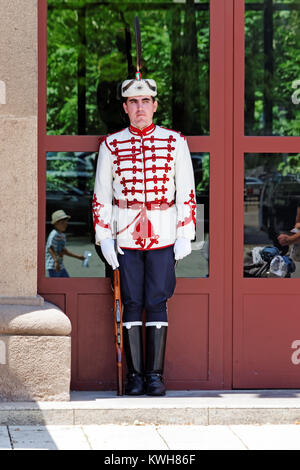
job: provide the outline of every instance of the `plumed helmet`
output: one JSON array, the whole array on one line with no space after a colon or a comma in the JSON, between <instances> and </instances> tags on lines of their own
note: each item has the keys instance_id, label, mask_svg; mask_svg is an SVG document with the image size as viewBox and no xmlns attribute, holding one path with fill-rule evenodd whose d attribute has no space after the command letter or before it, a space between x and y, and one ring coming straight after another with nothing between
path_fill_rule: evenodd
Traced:
<instances>
[{"instance_id":1,"label":"plumed helmet","mask_svg":"<svg viewBox=\"0 0 300 470\"><path fill-rule=\"evenodd\" d=\"M157 86L155 80L151 79L142 79L139 72L137 72L136 77L139 73L139 78L132 79L126 80L122 83L121 94L122 92L122 97L143 96L153 96L153 97L157 96Z\"/></svg>"},{"instance_id":2,"label":"plumed helmet","mask_svg":"<svg viewBox=\"0 0 300 470\"><path fill-rule=\"evenodd\" d=\"M137 59L137 70L134 79L127 79L122 83L121 92L122 97L143 96L157 96L157 86L155 80L151 79L142 79L141 72L140 73L141 65L141 41L139 21L136 16L134 22L136 43Z\"/></svg>"}]
</instances>

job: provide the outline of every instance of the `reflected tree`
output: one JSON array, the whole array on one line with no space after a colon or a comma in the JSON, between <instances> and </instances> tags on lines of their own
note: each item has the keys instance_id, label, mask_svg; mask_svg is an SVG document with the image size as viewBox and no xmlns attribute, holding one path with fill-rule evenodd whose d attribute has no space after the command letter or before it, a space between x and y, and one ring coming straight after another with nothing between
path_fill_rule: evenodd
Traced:
<instances>
[{"instance_id":1,"label":"reflected tree","mask_svg":"<svg viewBox=\"0 0 300 470\"><path fill-rule=\"evenodd\" d=\"M188 0L184 3L170 2L159 0L134 3L129 1L115 2L106 2L82 0L65 1L48 0L48 114L47 125L49 134L104 134L118 130L126 124L119 97L118 88L123 80L134 75L135 51L135 42L132 38L133 32L133 17L138 14L141 25L144 66L142 72L143 76L151 76L157 81L159 93L159 106L156 116L157 122L166 127L172 127L188 135L208 134L209 118L208 114L209 96L209 2L197 2Z\"/></svg>"},{"instance_id":2,"label":"reflected tree","mask_svg":"<svg viewBox=\"0 0 300 470\"><path fill-rule=\"evenodd\" d=\"M246 0L245 35L245 135L300 135L300 109L293 102L291 98L293 93L293 82L299 78L300 62L300 32L299 28L300 16L300 1L274 0L264 0L256 1Z\"/></svg>"}]
</instances>

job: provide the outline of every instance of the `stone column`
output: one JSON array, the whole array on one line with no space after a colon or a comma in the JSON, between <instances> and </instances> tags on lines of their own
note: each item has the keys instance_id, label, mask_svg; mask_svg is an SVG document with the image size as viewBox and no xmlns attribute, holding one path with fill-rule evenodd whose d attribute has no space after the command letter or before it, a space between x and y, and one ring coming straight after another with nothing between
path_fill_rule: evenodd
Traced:
<instances>
[{"instance_id":1,"label":"stone column","mask_svg":"<svg viewBox=\"0 0 300 470\"><path fill-rule=\"evenodd\" d=\"M64 313L54 305L44 303L44 299L37 295L37 223L38 209L37 186L37 107L38 97L37 28L37 12L38 0L0 0L0 195L0 261L1 265L0 274L0 399L21 400L65 400L69 398L70 369L70 322Z\"/></svg>"}]
</instances>

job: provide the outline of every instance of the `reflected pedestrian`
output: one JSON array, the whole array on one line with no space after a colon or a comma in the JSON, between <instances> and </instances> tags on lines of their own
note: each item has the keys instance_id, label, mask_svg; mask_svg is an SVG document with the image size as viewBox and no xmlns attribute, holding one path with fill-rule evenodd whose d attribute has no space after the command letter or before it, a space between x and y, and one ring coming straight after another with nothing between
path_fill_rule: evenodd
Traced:
<instances>
[{"instance_id":1,"label":"reflected pedestrian","mask_svg":"<svg viewBox=\"0 0 300 470\"><path fill-rule=\"evenodd\" d=\"M297 212L295 224L294 228L290 231L290 234L287 234L283 233L278 236L278 240L281 245L284 246L288 246L298 244L300 243L300 203L297 208ZM299 260L297 259L296 261L300 261L300 258Z\"/></svg>"}]
</instances>

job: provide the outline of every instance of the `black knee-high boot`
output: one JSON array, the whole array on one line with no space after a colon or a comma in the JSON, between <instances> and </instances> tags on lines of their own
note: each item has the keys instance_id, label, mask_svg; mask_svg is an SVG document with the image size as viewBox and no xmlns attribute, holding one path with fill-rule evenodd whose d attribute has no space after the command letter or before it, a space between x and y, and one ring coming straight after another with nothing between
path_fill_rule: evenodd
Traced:
<instances>
[{"instance_id":1,"label":"black knee-high boot","mask_svg":"<svg viewBox=\"0 0 300 470\"><path fill-rule=\"evenodd\" d=\"M125 387L125 394L130 395L140 395L144 394L144 380L143 375L144 371L143 362L142 326L138 325L133 325L129 328L123 326L123 342L128 372L127 377L127 383Z\"/></svg>"},{"instance_id":2,"label":"black knee-high boot","mask_svg":"<svg viewBox=\"0 0 300 470\"><path fill-rule=\"evenodd\" d=\"M163 375L165 352L167 333L167 326L147 326L146 329L146 362L145 385L145 394L153 396L160 396L165 395L165 388L163 380Z\"/></svg>"}]
</instances>

